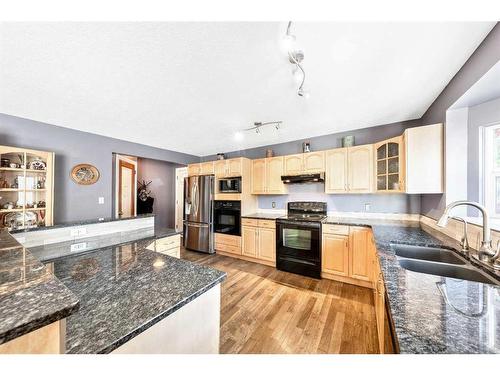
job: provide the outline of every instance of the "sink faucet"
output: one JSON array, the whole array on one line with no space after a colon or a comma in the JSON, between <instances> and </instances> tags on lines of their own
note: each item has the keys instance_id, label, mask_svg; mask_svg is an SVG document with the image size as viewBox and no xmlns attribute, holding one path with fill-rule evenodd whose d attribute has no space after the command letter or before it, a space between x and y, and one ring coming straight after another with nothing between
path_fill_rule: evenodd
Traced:
<instances>
[{"instance_id":1,"label":"sink faucet","mask_svg":"<svg viewBox=\"0 0 500 375\"><path fill-rule=\"evenodd\" d=\"M463 254L464 253L468 253L470 248L468 240L467 225L467 221L461 217L457 216L453 216L450 218L454 219L463 223L463 235L460 242Z\"/></svg>"},{"instance_id":2,"label":"sink faucet","mask_svg":"<svg viewBox=\"0 0 500 375\"><path fill-rule=\"evenodd\" d=\"M450 203L445 209L444 213L436 224L441 227L445 227L450 217L450 212L454 207L463 205L475 207L482 213L483 225L483 236L480 247L478 251L478 259L482 262L496 269L500 269L500 264L496 264L500 256L500 248L498 245L496 250L493 250L492 246L488 215L485 207L475 202L462 200Z\"/></svg>"}]
</instances>

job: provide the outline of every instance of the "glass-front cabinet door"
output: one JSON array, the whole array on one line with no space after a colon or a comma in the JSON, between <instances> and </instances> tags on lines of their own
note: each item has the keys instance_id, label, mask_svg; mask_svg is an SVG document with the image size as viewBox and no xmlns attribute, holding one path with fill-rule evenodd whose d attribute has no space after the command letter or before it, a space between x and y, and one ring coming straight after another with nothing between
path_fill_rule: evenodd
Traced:
<instances>
[{"instance_id":1,"label":"glass-front cabinet door","mask_svg":"<svg viewBox=\"0 0 500 375\"><path fill-rule=\"evenodd\" d=\"M400 136L375 144L376 170L376 188L378 192L404 192L404 162L403 137Z\"/></svg>"}]
</instances>

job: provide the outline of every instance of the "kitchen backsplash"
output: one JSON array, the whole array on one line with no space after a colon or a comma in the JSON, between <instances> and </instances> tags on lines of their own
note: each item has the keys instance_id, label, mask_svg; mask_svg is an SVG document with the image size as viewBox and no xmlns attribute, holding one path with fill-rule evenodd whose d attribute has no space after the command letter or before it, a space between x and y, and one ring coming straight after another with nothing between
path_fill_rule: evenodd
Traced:
<instances>
[{"instance_id":1,"label":"kitchen backsplash","mask_svg":"<svg viewBox=\"0 0 500 375\"><path fill-rule=\"evenodd\" d=\"M258 205L259 209L286 209L288 201L318 201L327 202L328 211L347 212L366 212L389 213L420 213L420 195L397 194L324 194L324 184L320 183L313 183L311 184L292 184L288 186L288 195L277 195L259 196L258 201ZM273 208L273 202L276 204Z\"/></svg>"}]
</instances>

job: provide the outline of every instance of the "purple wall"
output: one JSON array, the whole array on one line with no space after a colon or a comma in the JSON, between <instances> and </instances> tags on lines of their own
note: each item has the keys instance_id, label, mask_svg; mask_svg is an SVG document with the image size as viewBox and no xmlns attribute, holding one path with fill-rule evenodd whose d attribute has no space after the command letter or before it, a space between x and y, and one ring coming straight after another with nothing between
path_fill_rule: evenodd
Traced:
<instances>
[{"instance_id":1,"label":"purple wall","mask_svg":"<svg viewBox=\"0 0 500 375\"><path fill-rule=\"evenodd\" d=\"M20 147L52 151L56 153L55 168L55 186L54 219L56 223L112 216L112 152L116 153L161 160L181 164L186 164L200 161L197 156L180 153L74 130L3 114L0 114L0 144ZM95 165L99 170L101 175L98 182L90 186L79 185L73 182L70 177L70 172L75 164L88 163ZM104 205L98 205L98 197L104 197Z\"/></svg>"},{"instance_id":2,"label":"purple wall","mask_svg":"<svg viewBox=\"0 0 500 375\"><path fill-rule=\"evenodd\" d=\"M463 66L437 98L422 117L422 123L427 124L442 122L445 123L446 113L449 107L453 104L492 67L500 60L500 22L496 25ZM445 206L445 198L443 193L438 195L423 195L421 202L421 213L430 217L437 218L442 212Z\"/></svg>"},{"instance_id":3,"label":"purple wall","mask_svg":"<svg viewBox=\"0 0 500 375\"><path fill-rule=\"evenodd\" d=\"M155 226L158 228L171 228L175 227L175 169L182 166L182 165L151 159L139 158L138 161L137 176L139 181L145 180L146 182L151 181L151 183L148 187L154 200L153 211L156 215L155 220Z\"/></svg>"},{"instance_id":4,"label":"purple wall","mask_svg":"<svg viewBox=\"0 0 500 375\"><path fill-rule=\"evenodd\" d=\"M365 203L370 205L370 212L387 213L420 213L420 195L394 194L347 194L341 195L324 193L324 184L301 184L299 185L289 185L289 195L259 196L258 201L259 208L266 209L271 209L274 201L276 209L286 209L287 201L310 200L327 202L328 210L340 212L365 212ZM346 135L354 135L356 145L373 143L393 137L401 135L406 128L423 125L419 119L410 121L400 122L374 127L310 138L312 151L317 151L341 147L341 139ZM277 156L298 153L302 152L302 144L305 139L228 153L226 157L247 157L253 159L264 157L267 149L272 148ZM203 157L203 160L215 160L215 155Z\"/></svg>"}]
</instances>

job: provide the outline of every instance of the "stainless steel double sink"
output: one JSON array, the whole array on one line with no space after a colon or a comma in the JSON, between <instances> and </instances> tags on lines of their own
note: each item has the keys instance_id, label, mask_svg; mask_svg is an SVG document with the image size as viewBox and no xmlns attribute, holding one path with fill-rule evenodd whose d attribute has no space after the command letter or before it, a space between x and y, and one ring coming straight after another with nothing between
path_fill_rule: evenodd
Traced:
<instances>
[{"instance_id":1,"label":"stainless steel double sink","mask_svg":"<svg viewBox=\"0 0 500 375\"><path fill-rule=\"evenodd\" d=\"M473 265L464 258L452 250L436 247L429 247L399 244L391 244L391 248L395 251L399 264L404 268L411 271L439 276L459 279L495 285L500 285L500 283Z\"/></svg>"}]
</instances>

